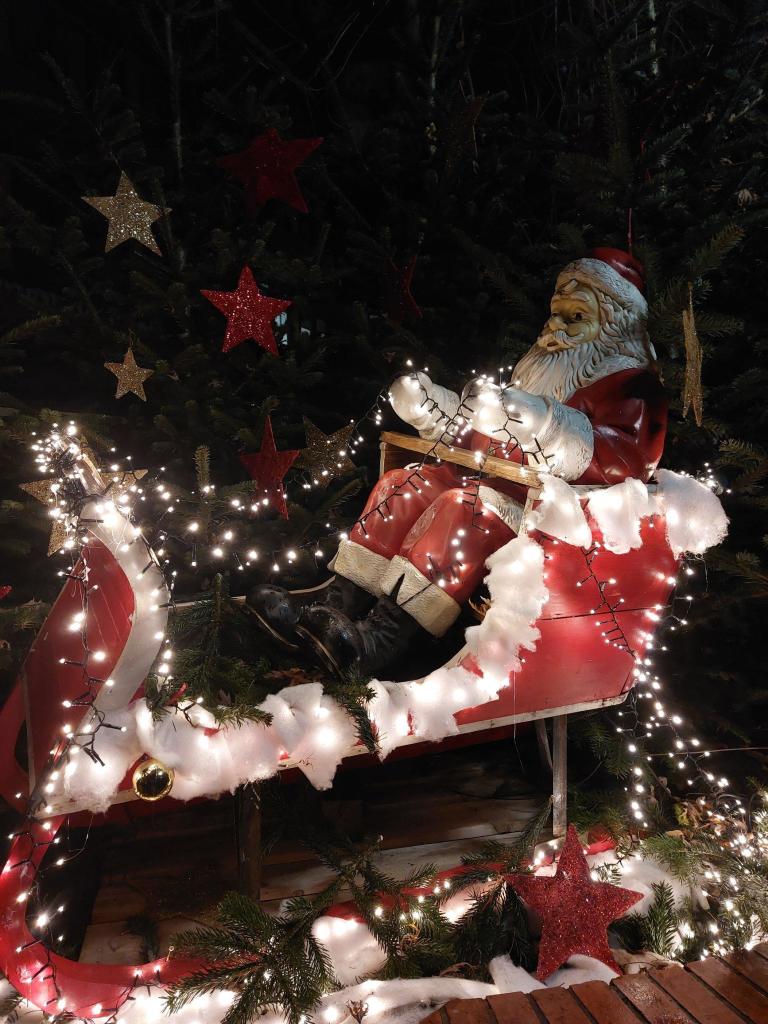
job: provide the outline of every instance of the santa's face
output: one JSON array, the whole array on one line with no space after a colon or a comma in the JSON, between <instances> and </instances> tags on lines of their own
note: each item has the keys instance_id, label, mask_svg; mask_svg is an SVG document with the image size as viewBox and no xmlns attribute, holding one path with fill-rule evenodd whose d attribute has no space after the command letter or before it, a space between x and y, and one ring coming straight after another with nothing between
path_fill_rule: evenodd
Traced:
<instances>
[{"instance_id":1,"label":"santa's face","mask_svg":"<svg viewBox=\"0 0 768 1024\"><path fill-rule=\"evenodd\" d=\"M572 279L559 287L552 297L550 308L550 317L537 340L537 346L551 353L563 351L594 340L598 337L600 326L600 309L596 293L587 284Z\"/></svg>"}]
</instances>

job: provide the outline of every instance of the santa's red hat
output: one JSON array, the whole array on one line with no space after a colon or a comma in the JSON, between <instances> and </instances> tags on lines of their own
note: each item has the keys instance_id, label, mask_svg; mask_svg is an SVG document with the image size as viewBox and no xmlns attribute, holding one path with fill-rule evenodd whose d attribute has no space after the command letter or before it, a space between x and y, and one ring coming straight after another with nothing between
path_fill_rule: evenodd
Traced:
<instances>
[{"instance_id":1,"label":"santa's red hat","mask_svg":"<svg viewBox=\"0 0 768 1024\"><path fill-rule=\"evenodd\" d=\"M645 297L645 279L642 264L630 254L618 249L607 247L600 247L592 250L589 256L572 262L563 269L558 276L557 283L558 288L565 284L569 279L583 282L595 289L608 294L611 298L628 311L643 318L647 315L647 303Z\"/></svg>"}]
</instances>

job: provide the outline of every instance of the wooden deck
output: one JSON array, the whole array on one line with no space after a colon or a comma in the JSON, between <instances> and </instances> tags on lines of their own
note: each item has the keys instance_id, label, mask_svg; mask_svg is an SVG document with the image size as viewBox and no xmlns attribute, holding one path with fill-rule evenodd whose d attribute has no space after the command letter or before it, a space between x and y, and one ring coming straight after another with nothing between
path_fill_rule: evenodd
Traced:
<instances>
[{"instance_id":1,"label":"wooden deck","mask_svg":"<svg viewBox=\"0 0 768 1024\"><path fill-rule=\"evenodd\" d=\"M768 942L749 951L705 960L682 967L670 966L616 979L609 983L595 981L564 988L541 989L528 994L512 993L481 999L454 1000L432 1013L421 1024L768 1024Z\"/></svg>"}]
</instances>

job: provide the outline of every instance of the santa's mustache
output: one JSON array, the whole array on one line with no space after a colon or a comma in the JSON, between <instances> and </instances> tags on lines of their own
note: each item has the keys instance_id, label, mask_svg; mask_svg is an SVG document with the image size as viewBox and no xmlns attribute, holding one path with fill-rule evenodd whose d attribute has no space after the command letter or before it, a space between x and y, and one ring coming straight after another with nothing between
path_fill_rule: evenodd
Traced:
<instances>
[{"instance_id":1,"label":"santa's mustache","mask_svg":"<svg viewBox=\"0 0 768 1024\"><path fill-rule=\"evenodd\" d=\"M582 333L575 335L569 335L566 331L562 330L553 331L549 330L542 331L537 340L538 346L544 350L571 349L580 343L583 337Z\"/></svg>"}]
</instances>

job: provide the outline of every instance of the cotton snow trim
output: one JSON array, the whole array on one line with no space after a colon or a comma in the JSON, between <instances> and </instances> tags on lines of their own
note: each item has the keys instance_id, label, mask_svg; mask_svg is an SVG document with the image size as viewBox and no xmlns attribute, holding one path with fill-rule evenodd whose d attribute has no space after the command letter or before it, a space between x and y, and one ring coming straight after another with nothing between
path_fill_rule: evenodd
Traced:
<instances>
[{"instance_id":1,"label":"cotton snow trim","mask_svg":"<svg viewBox=\"0 0 768 1024\"><path fill-rule=\"evenodd\" d=\"M709 487L691 477L662 469L657 471L658 489L657 499L666 518L666 531L669 544L676 556L683 552L700 554L722 542L727 534L729 521L718 498Z\"/></svg>"},{"instance_id":2,"label":"cotton snow trim","mask_svg":"<svg viewBox=\"0 0 768 1024\"><path fill-rule=\"evenodd\" d=\"M586 547L589 543L583 515L579 516L580 502L585 500L589 515L599 530L606 548L617 555L641 547L640 527L643 519L656 514L665 517L667 541L676 557L685 552L700 554L722 542L727 533L728 520L718 498L709 487L689 476L662 469L657 471L658 486L654 495L641 480L629 479L612 486L588 491L586 495L581 494L564 480L549 476L544 479L541 504L528 517L528 526L566 543Z\"/></svg>"},{"instance_id":3,"label":"cotton snow trim","mask_svg":"<svg viewBox=\"0 0 768 1024\"><path fill-rule=\"evenodd\" d=\"M528 515L527 528L535 529L569 544L587 548L592 544L592 534L577 493L566 481L556 476L546 475L543 480L539 506Z\"/></svg>"},{"instance_id":4,"label":"cotton snow trim","mask_svg":"<svg viewBox=\"0 0 768 1024\"><path fill-rule=\"evenodd\" d=\"M610 551L617 554L624 554L641 546L640 526L642 518L650 516L656 509L645 484L638 479L629 479L600 491L589 492L589 511L601 531L605 547Z\"/></svg>"},{"instance_id":5,"label":"cotton snow trim","mask_svg":"<svg viewBox=\"0 0 768 1024\"><path fill-rule=\"evenodd\" d=\"M477 660L485 681L497 690L508 684L510 672L520 670L519 649L534 650L541 633L535 625L549 596L544 580L544 552L540 545L526 535L520 535L493 553L485 563L490 571L485 581L490 593L491 603L480 625L467 628L466 635L468 648Z\"/></svg>"}]
</instances>

